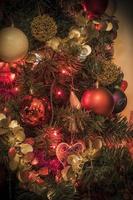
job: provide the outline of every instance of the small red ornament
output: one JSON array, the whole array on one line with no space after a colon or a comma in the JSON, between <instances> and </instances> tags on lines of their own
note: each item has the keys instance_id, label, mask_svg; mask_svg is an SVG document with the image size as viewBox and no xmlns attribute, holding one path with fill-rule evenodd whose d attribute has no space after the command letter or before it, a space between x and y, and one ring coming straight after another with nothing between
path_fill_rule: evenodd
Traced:
<instances>
[{"instance_id":1,"label":"small red ornament","mask_svg":"<svg viewBox=\"0 0 133 200\"><path fill-rule=\"evenodd\" d=\"M124 92L118 89L116 89L113 94L113 97L115 104L114 108L113 113L119 113L123 111L127 105L127 98Z\"/></svg>"},{"instance_id":2,"label":"small red ornament","mask_svg":"<svg viewBox=\"0 0 133 200\"><path fill-rule=\"evenodd\" d=\"M31 96L25 96L22 101L20 107L20 111L21 119L25 124L34 126L41 125L44 121L44 123L48 121L49 117L49 112L50 114L51 109L49 101L45 98L41 99L42 98L38 98Z\"/></svg>"},{"instance_id":3,"label":"small red ornament","mask_svg":"<svg viewBox=\"0 0 133 200\"><path fill-rule=\"evenodd\" d=\"M103 88L94 88L96 89L92 89L85 91L82 97L81 102L82 107L86 109L87 110L91 110L95 112L97 114L103 115L106 116L110 115L112 113L114 106L114 100L112 95L107 89Z\"/></svg>"},{"instance_id":4,"label":"small red ornament","mask_svg":"<svg viewBox=\"0 0 133 200\"><path fill-rule=\"evenodd\" d=\"M85 0L82 5L84 10L88 15L88 17L89 15L91 19L102 15L105 11L108 5L108 0L101 0L103 1L99 0Z\"/></svg>"},{"instance_id":5,"label":"small red ornament","mask_svg":"<svg viewBox=\"0 0 133 200\"><path fill-rule=\"evenodd\" d=\"M124 92L127 88L128 86L128 82L125 80L123 80L121 84L120 89Z\"/></svg>"},{"instance_id":6,"label":"small red ornament","mask_svg":"<svg viewBox=\"0 0 133 200\"><path fill-rule=\"evenodd\" d=\"M56 153L56 149L59 144L63 141L63 135L61 129L62 128L57 128L51 127L47 129L45 133L44 137L46 140L47 145L47 149L46 150L48 151L48 155L50 156L54 156Z\"/></svg>"},{"instance_id":7,"label":"small red ornament","mask_svg":"<svg viewBox=\"0 0 133 200\"><path fill-rule=\"evenodd\" d=\"M63 105L61 104L66 104L69 98L69 94L68 90L64 88L64 87L60 85L56 85L55 87L54 85L53 92L53 97L55 101L55 103L59 104Z\"/></svg>"}]
</instances>

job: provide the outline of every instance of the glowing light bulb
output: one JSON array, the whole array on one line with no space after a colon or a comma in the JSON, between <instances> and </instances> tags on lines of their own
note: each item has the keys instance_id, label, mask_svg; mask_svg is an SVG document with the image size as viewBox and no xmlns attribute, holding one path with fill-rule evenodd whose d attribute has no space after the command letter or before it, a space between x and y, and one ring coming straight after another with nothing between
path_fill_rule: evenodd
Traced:
<instances>
[{"instance_id":1,"label":"glowing light bulb","mask_svg":"<svg viewBox=\"0 0 133 200\"><path fill-rule=\"evenodd\" d=\"M63 94L61 93L63 92L59 91L57 92L58 96L61 96Z\"/></svg>"},{"instance_id":2,"label":"glowing light bulb","mask_svg":"<svg viewBox=\"0 0 133 200\"><path fill-rule=\"evenodd\" d=\"M54 130L53 135L57 136L57 131L55 131Z\"/></svg>"},{"instance_id":3,"label":"glowing light bulb","mask_svg":"<svg viewBox=\"0 0 133 200\"><path fill-rule=\"evenodd\" d=\"M4 62L0 62L0 67L3 67L4 66Z\"/></svg>"},{"instance_id":4,"label":"glowing light bulb","mask_svg":"<svg viewBox=\"0 0 133 200\"><path fill-rule=\"evenodd\" d=\"M52 145L52 148L55 149L56 149L56 145Z\"/></svg>"},{"instance_id":5,"label":"glowing light bulb","mask_svg":"<svg viewBox=\"0 0 133 200\"><path fill-rule=\"evenodd\" d=\"M37 102L33 102L33 106L37 106Z\"/></svg>"},{"instance_id":6,"label":"glowing light bulb","mask_svg":"<svg viewBox=\"0 0 133 200\"><path fill-rule=\"evenodd\" d=\"M11 81L13 81L15 78L15 74L13 72L10 76Z\"/></svg>"},{"instance_id":7,"label":"glowing light bulb","mask_svg":"<svg viewBox=\"0 0 133 200\"><path fill-rule=\"evenodd\" d=\"M61 73L63 74L67 74L67 71L64 69L62 69Z\"/></svg>"}]
</instances>

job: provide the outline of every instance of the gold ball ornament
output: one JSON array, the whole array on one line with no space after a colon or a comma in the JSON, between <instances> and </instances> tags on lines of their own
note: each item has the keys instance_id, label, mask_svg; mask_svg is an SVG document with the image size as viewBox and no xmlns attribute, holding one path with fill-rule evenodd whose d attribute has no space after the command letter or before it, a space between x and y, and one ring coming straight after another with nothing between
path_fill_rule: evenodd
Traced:
<instances>
[{"instance_id":1,"label":"gold ball ornament","mask_svg":"<svg viewBox=\"0 0 133 200\"><path fill-rule=\"evenodd\" d=\"M41 42L45 42L49 40L54 37L55 37L55 36L57 32L57 27L56 23L53 18L48 15L40 15L34 18L33 19L32 23L31 24L31 30L32 34L37 40Z\"/></svg>"},{"instance_id":2,"label":"gold ball ornament","mask_svg":"<svg viewBox=\"0 0 133 200\"><path fill-rule=\"evenodd\" d=\"M29 44L28 40L26 36L20 29L13 27L6 27L8 28L3 28L0 32L0 59L7 62L12 62L17 61L23 58L24 58L28 51Z\"/></svg>"}]
</instances>

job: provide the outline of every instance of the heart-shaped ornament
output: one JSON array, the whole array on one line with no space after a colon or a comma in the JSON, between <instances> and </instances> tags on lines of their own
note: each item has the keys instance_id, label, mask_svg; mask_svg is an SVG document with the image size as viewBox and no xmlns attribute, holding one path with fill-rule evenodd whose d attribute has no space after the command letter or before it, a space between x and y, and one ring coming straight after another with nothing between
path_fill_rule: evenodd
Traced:
<instances>
[{"instance_id":1,"label":"heart-shaped ornament","mask_svg":"<svg viewBox=\"0 0 133 200\"><path fill-rule=\"evenodd\" d=\"M80 142L78 142L74 144L70 145L66 143L61 143L57 146L56 151L56 155L58 159L63 165L64 166L68 165L67 164L67 159L69 155L76 154L76 155L83 152L85 149L86 148L84 143L79 141Z\"/></svg>"}]
</instances>

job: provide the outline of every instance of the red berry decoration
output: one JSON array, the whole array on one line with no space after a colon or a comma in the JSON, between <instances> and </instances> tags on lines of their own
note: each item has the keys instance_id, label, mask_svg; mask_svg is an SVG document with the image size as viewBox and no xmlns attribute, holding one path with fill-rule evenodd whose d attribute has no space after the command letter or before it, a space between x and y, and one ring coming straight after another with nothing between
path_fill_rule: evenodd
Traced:
<instances>
[{"instance_id":1,"label":"red berry decoration","mask_svg":"<svg viewBox=\"0 0 133 200\"><path fill-rule=\"evenodd\" d=\"M44 121L44 123L48 121L49 117L49 112L50 114L51 109L49 101L45 98L41 99L42 98L38 98L31 96L25 96L22 101L20 106L20 110L21 120L28 125L30 125L34 126L41 125Z\"/></svg>"},{"instance_id":2,"label":"red berry decoration","mask_svg":"<svg viewBox=\"0 0 133 200\"><path fill-rule=\"evenodd\" d=\"M106 116L110 115L112 113L114 106L114 100L112 95L107 89L103 88L94 88L96 89L92 89L85 91L82 97L81 102L82 107L86 109L87 110L91 110L95 112L96 114L100 114Z\"/></svg>"},{"instance_id":3,"label":"red berry decoration","mask_svg":"<svg viewBox=\"0 0 133 200\"><path fill-rule=\"evenodd\" d=\"M84 11L88 14L89 17L90 15L90 18L94 18L102 15L105 11L108 5L108 0L85 0L83 4L82 3Z\"/></svg>"},{"instance_id":4,"label":"red berry decoration","mask_svg":"<svg viewBox=\"0 0 133 200\"><path fill-rule=\"evenodd\" d=\"M120 87L123 92L126 90L128 86L128 82L125 80L123 80Z\"/></svg>"},{"instance_id":5,"label":"red berry decoration","mask_svg":"<svg viewBox=\"0 0 133 200\"><path fill-rule=\"evenodd\" d=\"M118 89L116 89L113 95L114 101L115 102L114 111L112 112L117 113L118 113L122 112L125 108L127 104L127 98L124 92Z\"/></svg>"}]
</instances>

